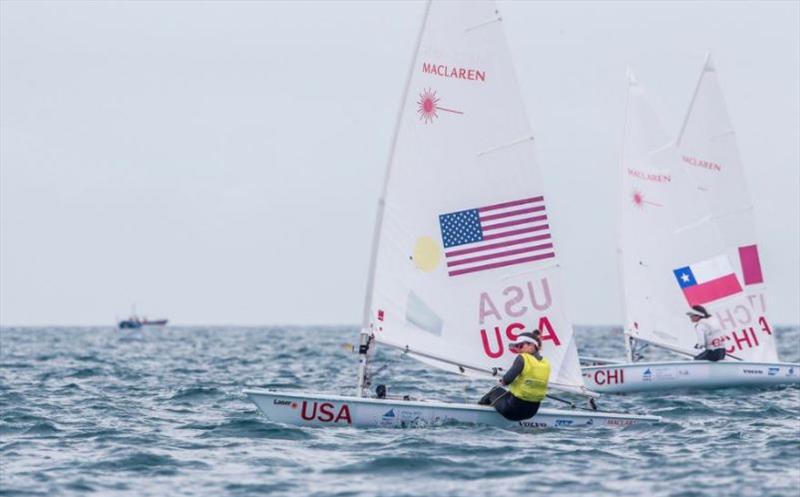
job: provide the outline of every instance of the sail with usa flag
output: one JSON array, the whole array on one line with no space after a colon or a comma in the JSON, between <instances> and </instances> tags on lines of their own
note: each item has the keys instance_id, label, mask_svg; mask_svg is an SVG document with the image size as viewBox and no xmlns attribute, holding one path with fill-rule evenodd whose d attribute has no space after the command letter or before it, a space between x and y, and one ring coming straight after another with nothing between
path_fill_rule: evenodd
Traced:
<instances>
[{"instance_id":1,"label":"sail with usa flag","mask_svg":"<svg viewBox=\"0 0 800 497\"><path fill-rule=\"evenodd\" d=\"M246 391L265 416L277 422L321 426L416 426L458 421L525 430L553 426L621 426L659 421L658 417L575 408L554 409L544 405L531 420L512 421L503 417L493 407L467 403L415 400L389 393L384 385L373 385L370 357L378 345L390 346L422 362L453 373L488 379L487 390L515 360L509 344L525 331L541 330L542 353L551 363L549 387L596 397L583 386L572 326L568 319L547 199L534 154L534 142L503 31L501 16L492 1L429 2L399 114L384 185L380 198L360 337L357 397L280 391Z\"/></svg>"},{"instance_id":2,"label":"sail with usa flag","mask_svg":"<svg viewBox=\"0 0 800 497\"><path fill-rule=\"evenodd\" d=\"M568 318L547 198L536 161L534 139L502 28L502 19L490 2L445 2L432 5L412 68L388 170L363 323L364 331L377 342L405 350L413 357L451 371L477 376L509 367L516 355L507 347L520 333L540 329L545 355L552 364L551 386L586 394L580 371L572 325ZM426 70L426 64L435 57L450 67L472 67L485 77L477 79L443 77L440 73Z\"/></svg>"}]
</instances>

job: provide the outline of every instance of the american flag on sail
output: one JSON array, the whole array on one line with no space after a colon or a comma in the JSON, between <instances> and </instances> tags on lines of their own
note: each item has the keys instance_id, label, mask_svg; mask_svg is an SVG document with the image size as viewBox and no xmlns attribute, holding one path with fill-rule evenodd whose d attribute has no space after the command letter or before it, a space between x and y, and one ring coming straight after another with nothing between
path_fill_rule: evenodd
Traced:
<instances>
[{"instance_id":1,"label":"american flag on sail","mask_svg":"<svg viewBox=\"0 0 800 497\"><path fill-rule=\"evenodd\" d=\"M544 200L542 196L538 196L455 212L440 214L439 220L448 273L450 277L547 259L555 256Z\"/></svg>"}]
</instances>

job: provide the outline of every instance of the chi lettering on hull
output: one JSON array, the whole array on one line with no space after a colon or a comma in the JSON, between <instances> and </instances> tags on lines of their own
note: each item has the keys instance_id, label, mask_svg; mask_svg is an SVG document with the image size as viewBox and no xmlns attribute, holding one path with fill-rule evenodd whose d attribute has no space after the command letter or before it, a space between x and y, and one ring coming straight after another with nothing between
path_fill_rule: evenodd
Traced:
<instances>
[{"instance_id":1,"label":"chi lettering on hull","mask_svg":"<svg viewBox=\"0 0 800 497\"><path fill-rule=\"evenodd\" d=\"M351 415L347 404L343 404L337 409L332 403L326 402L319 403L315 401L311 402L303 400L301 410L301 418L308 421L314 421L340 423L352 424Z\"/></svg>"},{"instance_id":2,"label":"chi lettering on hull","mask_svg":"<svg viewBox=\"0 0 800 497\"><path fill-rule=\"evenodd\" d=\"M601 369L594 372L593 379L596 385L601 385L624 384L624 370L620 369L611 369L605 370Z\"/></svg>"}]
</instances>

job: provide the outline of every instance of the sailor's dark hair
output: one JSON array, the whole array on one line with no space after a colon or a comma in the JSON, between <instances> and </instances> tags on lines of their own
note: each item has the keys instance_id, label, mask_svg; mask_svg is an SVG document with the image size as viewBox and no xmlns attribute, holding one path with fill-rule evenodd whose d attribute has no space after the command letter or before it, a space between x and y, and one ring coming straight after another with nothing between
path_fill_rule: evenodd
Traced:
<instances>
[{"instance_id":1,"label":"sailor's dark hair","mask_svg":"<svg viewBox=\"0 0 800 497\"><path fill-rule=\"evenodd\" d=\"M698 305L691 306L693 310L702 315L703 318L708 318L711 316L710 315L704 306L698 304Z\"/></svg>"}]
</instances>

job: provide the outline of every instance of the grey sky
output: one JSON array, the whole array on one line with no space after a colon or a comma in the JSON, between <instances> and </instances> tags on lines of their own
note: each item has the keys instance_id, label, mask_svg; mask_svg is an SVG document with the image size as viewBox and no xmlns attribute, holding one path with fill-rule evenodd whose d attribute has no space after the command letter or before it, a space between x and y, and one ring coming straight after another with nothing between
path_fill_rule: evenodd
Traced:
<instances>
[{"instance_id":1,"label":"grey sky","mask_svg":"<svg viewBox=\"0 0 800 497\"><path fill-rule=\"evenodd\" d=\"M109 324L136 303L140 312L186 324L358 323L361 314L375 210L401 95L423 11L422 3L128 2L1 2L0 9L0 324ZM534 131L567 284L570 314L575 322L617 324L621 318L614 233L626 66L635 68L670 132L677 133L707 49L712 49L739 142L755 207L773 323L800 323L800 3L722 3L547 2L499 3Z\"/></svg>"}]
</instances>

